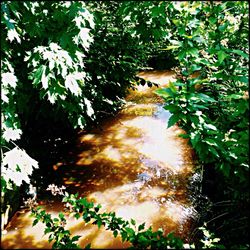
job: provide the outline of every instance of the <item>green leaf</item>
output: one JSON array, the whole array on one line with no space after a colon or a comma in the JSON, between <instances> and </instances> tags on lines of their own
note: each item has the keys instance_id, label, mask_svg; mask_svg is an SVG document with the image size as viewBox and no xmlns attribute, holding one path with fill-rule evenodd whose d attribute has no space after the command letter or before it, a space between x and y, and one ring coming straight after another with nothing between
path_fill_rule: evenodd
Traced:
<instances>
[{"instance_id":1,"label":"green leaf","mask_svg":"<svg viewBox=\"0 0 250 250\"><path fill-rule=\"evenodd\" d=\"M217 143L216 144L216 140L215 142L214 140L209 138L205 138L203 141L207 143L208 145L213 146L219 147Z\"/></svg>"},{"instance_id":2,"label":"green leaf","mask_svg":"<svg viewBox=\"0 0 250 250\"><path fill-rule=\"evenodd\" d=\"M57 241L60 242L64 236L64 233L59 233L58 236Z\"/></svg>"},{"instance_id":3,"label":"green leaf","mask_svg":"<svg viewBox=\"0 0 250 250\"><path fill-rule=\"evenodd\" d=\"M218 158L220 157L217 151L214 147L208 147L208 150L214 155Z\"/></svg>"},{"instance_id":4,"label":"green leaf","mask_svg":"<svg viewBox=\"0 0 250 250\"><path fill-rule=\"evenodd\" d=\"M60 41L60 45L65 48L66 47L72 43L71 39L68 34L69 33L63 33L63 35L61 37Z\"/></svg>"},{"instance_id":5,"label":"green leaf","mask_svg":"<svg viewBox=\"0 0 250 250\"><path fill-rule=\"evenodd\" d=\"M199 50L198 49L193 47L194 48L190 48L187 52L187 53L196 57L200 56L199 55Z\"/></svg>"},{"instance_id":6,"label":"green leaf","mask_svg":"<svg viewBox=\"0 0 250 250\"><path fill-rule=\"evenodd\" d=\"M5 192L7 185L7 183L3 177L1 175L1 187L3 192Z\"/></svg>"},{"instance_id":7,"label":"green leaf","mask_svg":"<svg viewBox=\"0 0 250 250\"><path fill-rule=\"evenodd\" d=\"M241 100L242 99L242 95L238 94L232 94L225 97L228 99L232 99Z\"/></svg>"},{"instance_id":8,"label":"green leaf","mask_svg":"<svg viewBox=\"0 0 250 250\"><path fill-rule=\"evenodd\" d=\"M246 76L232 76L233 79L237 81L243 82L248 84L249 82L249 78Z\"/></svg>"},{"instance_id":9,"label":"green leaf","mask_svg":"<svg viewBox=\"0 0 250 250\"><path fill-rule=\"evenodd\" d=\"M136 221L133 219L131 219L131 223L132 225L136 225Z\"/></svg>"},{"instance_id":10,"label":"green leaf","mask_svg":"<svg viewBox=\"0 0 250 250\"><path fill-rule=\"evenodd\" d=\"M164 88L162 89L158 89L153 92L160 96L164 98L174 97L174 91L173 93L172 89L168 88Z\"/></svg>"},{"instance_id":11,"label":"green leaf","mask_svg":"<svg viewBox=\"0 0 250 250\"><path fill-rule=\"evenodd\" d=\"M204 65L209 66L211 65L210 61L209 61L206 59L202 59L201 58L200 63Z\"/></svg>"},{"instance_id":12,"label":"green leaf","mask_svg":"<svg viewBox=\"0 0 250 250\"><path fill-rule=\"evenodd\" d=\"M205 122L204 127L207 129L217 131L217 129L214 125L210 124L206 124Z\"/></svg>"},{"instance_id":13,"label":"green leaf","mask_svg":"<svg viewBox=\"0 0 250 250\"><path fill-rule=\"evenodd\" d=\"M61 211L59 214L59 217L61 220L64 219L64 215Z\"/></svg>"},{"instance_id":14,"label":"green leaf","mask_svg":"<svg viewBox=\"0 0 250 250\"><path fill-rule=\"evenodd\" d=\"M231 77L226 74L219 72L220 73L216 73L212 74L212 77L216 77L218 79L227 80L231 79L229 78Z\"/></svg>"},{"instance_id":15,"label":"green leaf","mask_svg":"<svg viewBox=\"0 0 250 250\"><path fill-rule=\"evenodd\" d=\"M197 71L201 69L202 67L199 65L193 64L191 67L192 72L193 71Z\"/></svg>"},{"instance_id":16,"label":"green leaf","mask_svg":"<svg viewBox=\"0 0 250 250\"><path fill-rule=\"evenodd\" d=\"M169 50L176 49L180 47L179 45L172 45L170 46L169 46L166 48L160 50Z\"/></svg>"},{"instance_id":17,"label":"green leaf","mask_svg":"<svg viewBox=\"0 0 250 250\"><path fill-rule=\"evenodd\" d=\"M127 232L126 231L122 231L121 233L122 241L123 243L127 238Z\"/></svg>"},{"instance_id":18,"label":"green leaf","mask_svg":"<svg viewBox=\"0 0 250 250\"><path fill-rule=\"evenodd\" d=\"M133 236L135 233L133 229L128 227L125 228L126 231L129 236Z\"/></svg>"},{"instance_id":19,"label":"green leaf","mask_svg":"<svg viewBox=\"0 0 250 250\"><path fill-rule=\"evenodd\" d=\"M211 24L215 24L217 22L217 18L213 17L209 17L209 19L208 19Z\"/></svg>"},{"instance_id":20,"label":"green leaf","mask_svg":"<svg viewBox=\"0 0 250 250\"><path fill-rule=\"evenodd\" d=\"M168 104L170 105L165 105L163 108L170 111L172 113L177 113L175 112L179 111L179 107L177 105L173 104Z\"/></svg>"},{"instance_id":21,"label":"green leaf","mask_svg":"<svg viewBox=\"0 0 250 250\"><path fill-rule=\"evenodd\" d=\"M205 101L206 102L216 102L216 100L209 96L202 93L199 93L195 95L198 96L200 99Z\"/></svg>"},{"instance_id":22,"label":"green leaf","mask_svg":"<svg viewBox=\"0 0 250 250\"><path fill-rule=\"evenodd\" d=\"M224 24L219 26L218 28L220 32L224 32L226 29L228 25L228 24L227 20Z\"/></svg>"},{"instance_id":23,"label":"green leaf","mask_svg":"<svg viewBox=\"0 0 250 250\"><path fill-rule=\"evenodd\" d=\"M183 27L178 27L178 33L181 35L185 35L186 31L185 32L185 27L181 26Z\"/></svg>"},{"instance_id":24,"label":"green leaf","mask_svg":"<svg viewBox=\"0 0 250 250\"><path fill-rule=\"evenodd\" d=\"M96 213L98 212L100 208L99 207L95 207L94 209Z\"/></svg>"},{"instance_id":25,"label":"green leaf","mask_svg":"<svg viewBox=\"0 0 250 250\"><path fill-rule=\"evenodd\" d=\"M178 57L179 61L181 61L185 58L186 54L186 50L182 50L178 53Z\"/></svg>"},{"instance_id":26,"label":"green leaf","mask_svg":"<svg viewBox=\"0 0 250 250\"><path fill-rule=\"evenodd\" d=\"M87 198L80 198L78 201L79 204L85 206L85 208L88 204L87 200L85 199Z\"/></svg>"},{"instance_id":27,"label":"green leaf","mask_svg":"<svg viewBox=\"0 0 250 250\"><path fill-rule=\"evenodd\" d=\"M180 134L177 136L185 139L191 138L190 137L190 135L186 134Z\"/></svg>"},{"instance_id":28,"label":"green leaf","mask_svg":"<svg viewBox=\"0 0 250 250\"><path fill-rule=\"evenodd\" d=\"M54 238L53 234L50 234L49 237L48 242L51 242Z\"/></svg>"},{"instance_id":29,"label":"green leaf","mask_svg":"<svg viewBox=\"0 0 250 250\"><path fill-rule=\"evenodd\" d=\"M71 241L74 242L74 241L78 241L81 236L75 236L73 237L72 237Z\"/></svg>"},{"instance_id":30,"label":"green leaf","mask_svg":"<svg viewBox=\"0 0 250 250\"><path fill-rule=\"evenodd\" d=\"M172 19L172 21L177 27L179 25L180 21L181 20L176 19Z\"/></svg>"},{"instance_id":31,"label":"green leaf","mask_svg":"<svg viewBox=\"0 0 250 250\"><path fill-rule=\"evenodd\" d=\"M80 214L79 213L75 213L74 216L77 220L78 219L80 218Z\"/></svg>"},{"instance_id":32,"label":"green leaf","mask_svg":"<svg viewBox=\"0 0 250 250\"><path fill-rule=\"evenodd\" d=\"M87 216L89 217L87 217L84 219L86 223L90 221L91 219L91 217Z\"/></svg>"},{"instance_id":33,"label":"green leaf","mask_svg":"<svg viewBox=\"0 0 250 250\"><path fill-rule=\"evenodd\" d=\"M148 244L149 242L150 244L150 240L148 240L145 236L141 235L140 235L138 240L140 244L144 245L144 246Z\"/></svg>"},{"instance_id":34,"label":"green leaf","mask_svg":"<svg viewBox=\"0 0 250 250\"><path fill-rule=\"evenodd\" d=\"M168 122L168 128L176 124L176 121L177 123L180 119L180 118L179 114L175 114L171 116Z\"/></svg>"},{"instance_id":35,"label":"green leaf","mask_svg":"<svg viewBox=\"0 0 250 250\"><path fill-rule=\"evenodd\" d=\"M194 134L192 131L191 136L191 142L194 148L195 148L197 144L201 139L201 137L199 133Z\"/></svg>"},{"instance_id":36,"label":"green leaf","mask_svg":"<svg viewBox=\"0 0 250 250\"><path fill-rule=\"evenodd\" d=\"M84 249L90 249L91 247L91 243L90 243L86 245Z\"/></svg>"},{"instance_id":37,"label":"green leaf","mask_svg":"<svg viewBox=\"0 0 250 250\"><path fill-rule=\"evenodd\" d=\"M98 218L97 223L98 228L100 228L101 227L103 223L101 219L99 219Z\"/></svg>"},{"instance_id":38,"label":"green leaf","mask_svg":"<svg viewBox=\"0 0 250 250\"><path fill-rule=\"evenodd\" d=\"M45 227L44 234L48 234L47 233L51 232L51 228L47 227L46 229Z\"/></svg>"},{"instance_id":39,"label":"green leaf","mask_svg":"<svg viewBox=\"0 0 250 250\"><path fill-rule=\"evenodd\" d=\"M44 65L42 65L34 72L33 77L33 84L36 85L40 83L42 75L45 71L46 70L46 66Z\"/></svg>"},{"instance_id":40,"label":"green leaf","mask_svg":"<svg viewBox=\"0 0 250 250\"><path fill-rule=\"evenodd\" d=\"M222 50L221 50L217 53L218 57L218 61L220 65L224 60L224 59L228 57L228 54L226 53Z\"/></svg>"},{"instance_id":41,"label":"green leaf","mask_svg":"<svg viewBox=\"0 0 250 250\"><path fill-rule=\"evenodd\" d=\"M140 225L139 224L138 231L139 231L143 230L145 227L145 223L144 223Z\"/></svg>"},{"instance_id":42,"label":"green leaf","mask_svg":"<svg viewBox=\"0 0 250 250\"><path fill-rule=\"evenodd\" d=\"M231 50L231 52L235 53L247 59L249 59L249 54L246 53L240 50Z\"/></svg>"},{"instance_id":43,"label":"green leaf","mask_svg":"<svg viewBox=\"0 0 250 250\"><path fill-rule=\"evenodd\" d=\"M116 229L113 233L114 237L116 238L118 234L118 231Z\"/></svg>"},{"instance_id":44,"label":"green leaf","mask_svg":"<svg viewBox=\"0 0 250 250\"><path fill-rule=\"evenodd\" d=\"M32 226L34 226L40 221L37 219L35 219L33 222Z\"/></svg>"},{"instance_id":45,"label":"green leaf","mask_svg":"<svg viewBox=\"0 0 250 250\"><path fill-rule=\"evenodd\" d=\"M224 161L220 166L220 170L222 170L223 174L227 177L229 177L230 173L230 165L228 163L224 163Z\"/></svg>"}]
</instances>

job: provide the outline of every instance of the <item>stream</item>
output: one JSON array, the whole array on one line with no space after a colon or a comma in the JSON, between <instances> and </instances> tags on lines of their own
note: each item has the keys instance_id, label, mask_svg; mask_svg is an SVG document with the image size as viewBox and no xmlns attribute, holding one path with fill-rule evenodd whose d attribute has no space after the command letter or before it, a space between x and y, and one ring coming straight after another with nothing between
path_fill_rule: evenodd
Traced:
<instances>
[{"instance_id":1,"label":"stream","mask_svg":"<svg viewBox=\"0 0 250 250\"><path fill-rule=\"evenodd\" d=\"M174 231L181 237L188 237L191 227L197 216L196 212L192 205L187 188L190 179L194 173L194 165L193 152L186 139L177 136L185 132L176 125L167 129L167 121L171 114L163 108L164 104L160 97L156 96L153 92L157 87L138 86L135 90L131 90L126 99L127 103L123 109L115 116L107 119L101 124L101 128L95 128L87 133L83 131L79 134L77 145L71 153L71 161L60 161L52 167L58 177L69 193L74 193L78 192L80 196L85 196L89 200L102 205L101 212L113 212L127 220L134 219L138 225L145 222L147 227L152 226L153 230L161 228L167 233ZM48 236L43 234L44 226L40 221L36 226L32 227L33 218L30 217L30 212L25 208L21 208L12 218L2 236L1 243L3 249L33 248L48 249L52 244L47 242ZM114 238L111 232L90 224L85 225L83 221L70 217L66 226L74 235L80 235L79 244L83 248L91 241L91 248L129 248L129 243L122 243L120 237ZM147 71L139 73L140 77L158 84L162 87L175 80L174 73L170 71ZM40 200L45 207L47 211L55 215L64 208L58 199Z\"/></svg>"}]
</instances>

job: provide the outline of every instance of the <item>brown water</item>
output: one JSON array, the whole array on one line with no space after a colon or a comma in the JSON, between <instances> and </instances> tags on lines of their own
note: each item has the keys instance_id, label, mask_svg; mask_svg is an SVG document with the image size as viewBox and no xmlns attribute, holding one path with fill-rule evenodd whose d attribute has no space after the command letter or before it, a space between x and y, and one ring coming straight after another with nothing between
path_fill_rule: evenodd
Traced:
<instances>
[{"instance_id":1,"label":"brown water","mask_svg":"<svg viewBox=\"0 0 250 250\"><path fill-rule=\"evenodd\" d=\"M124 108L116 117L108 119L101 124L101 129L94 129L88 133L82 132L79 136L79 141L72 153L72 162L59 162L52 167L58 174L69 192L77 192L82 196L87 196L89 200L102 204L102 211L115 211L117 215L127 219L134 218L138 224L145 222L147 227L152 226L154 230L161 228L167 233L173 230L180 236L187 237L195 212L188 199L187 190L187 179L192 175L194 168L192 156L192 150L188 145L186 140L177 136L184 132L177 125L167 129L167 120L170 114L162 108L162 100L152 92L156 87L139 86L136 91L131 91L127 98L127 104ZM5 233L2 237L2 248L6 249L31 248L50 248L51 244L47 243L47 236L43 235L44 226L40 223L32 227L33 218L29 217L29 211L21 208L14 216L8 225ZM67 228L75 235L80 235L79 244L83 247L90 243L92 248L127 248L129 243L122 243L120 238L113 238L112 233L93 225L86 225L80 220L69 218ZM174 74L170 71L153 71L149 72L141 72L139 76L157 83L162 86L167 85L170 80L174 80ZM59 201L44 201L45 208L54 215L63 208Z\"/></svg>"}]
</instances>

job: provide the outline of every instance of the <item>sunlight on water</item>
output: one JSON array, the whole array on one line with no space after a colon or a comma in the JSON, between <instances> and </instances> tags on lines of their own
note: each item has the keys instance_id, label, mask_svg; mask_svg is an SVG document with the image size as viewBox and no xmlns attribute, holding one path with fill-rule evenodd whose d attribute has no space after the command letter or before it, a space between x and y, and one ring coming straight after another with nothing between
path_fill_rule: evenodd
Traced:
<instances>
[{"instance_id":1,"label":"sunlight on water","mask_svg":"<svg viewBox=\"0 0 250 250\"><path fill-rule=\"evenodd\" d=\"M125 219L136 219L137 225L145 222L147 227L152 226L154 230L161 228L167 233L174 230L178 235L187 236L190 224L196 213L188 200L187 189L188 178L193 174L193 167L192 151L185 139L177 136L185 131L176 126L167 129L167 123L170 113L165 110L157 97L150 88L143 86L128 94L128 103L116 117L103 122L102 129L94 129L88 133L80 133L79 142L74 152L74 162L67 162L66 156L63 162L59 162L52 167L60 177L68 192L77 192L91 200L102 205L101 211L113 211ZM40 223L36 227L31 226L33 221L24 210L20 210L13 218L6 229L8 233L2 237L2 248L45 248L52 247L45 241L48 237L43 235L44 226ZM79 244L83 247L91 242L92 248L127 248L129 243L122 243L120 237L113 238L112 233L93 225L89 225L70 217L67 227L75 235L80 235ZM143 72L138 75L163 86L175 79L172 71ZM63 209L61 204L53 201L45 202L46 209L54 214Z\"/></svg>"}]
</instances>

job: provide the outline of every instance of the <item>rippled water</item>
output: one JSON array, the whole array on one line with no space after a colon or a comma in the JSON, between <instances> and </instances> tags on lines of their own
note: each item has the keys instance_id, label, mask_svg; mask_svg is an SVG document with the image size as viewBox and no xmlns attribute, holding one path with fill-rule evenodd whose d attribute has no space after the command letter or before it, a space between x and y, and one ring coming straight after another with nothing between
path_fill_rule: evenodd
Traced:
<instances>
[{"instance_id":1,"label":"rippled water","mask_svg":"<svg viewBox=\"0 0 250 250\"><path fill-rule=\"evenodd\" d=\"M79 134L79 141L71 155L73 160L58 162L53 168L69 192L78 192L81 196L85 196L90 200L103 205L101 211L115 211L117 215L127 219L134 218L138 224L145 222L147 227L152 226L154 230L161 228L167 233L173 231L182 236L187 236L192 219L197 215L187 196L187 184L189 177L193 174L194 166L192 156L192 150L184 139L177 136L185 131L176 126L167 129L167 121L170 115L163 107L162 100L152 92L156 87L139 86L136 91L131 91L127 98L127 104L124 108L116 117L108 119L101 124L101 129L97 128L87 133L83 132ZM31 227L34 218L30 218L28 210L22 209L14 215L6 229L8 233L2 236L2 248L47 248L52 246L47 243L47 236L43 236L44 226L39 222L37 226ZM66 227L74 234L81 235L79 242L82 248L91 242L92 248L127 248L129 243L122 243L119 237L113 238L112 233L93 225L87 225L71 217ZM151 72L141 72L139 76L157 83L162 86L167 85L170 80L174 80L174 74L170 71L155 71ZM45 205L47 210L55 214L62 209L62 205L57 201L39 201Z\"/></svg>"}]
</instances>

